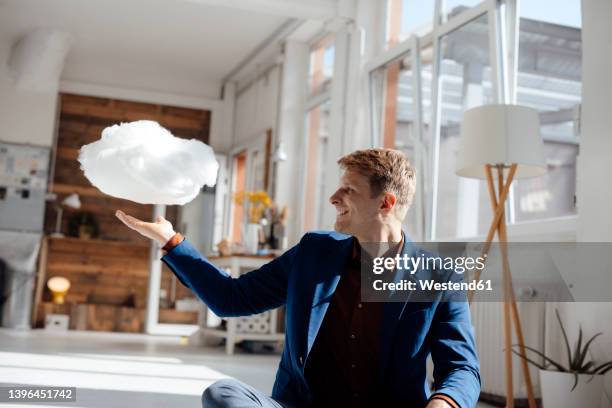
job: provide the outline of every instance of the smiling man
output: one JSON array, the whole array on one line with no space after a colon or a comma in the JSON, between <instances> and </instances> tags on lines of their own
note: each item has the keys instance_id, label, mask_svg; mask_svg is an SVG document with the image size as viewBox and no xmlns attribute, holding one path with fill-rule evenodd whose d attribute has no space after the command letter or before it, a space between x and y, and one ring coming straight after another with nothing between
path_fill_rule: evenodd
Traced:
<instances>
[{"instance_id":1,"label":"smiling man","mask_svg":"<svg viewBox=\"0 0 612 408\"><path fill-rule=\"evenodd\" d=\"M297 245L261 268L234 279L203 257L162 217L154 223L143 222L118 211L117 215L127 226L160 243L167 252L162 259L185 285L189 287L218 315L223 317L249 315L286 305L286 341L271 397L237 380L220 380L206 389L202 398L203 407L397 407L474 407L480 391L479 369L467 302L366 302L361 299L361 243L384 243L395 254L408 254L410 239L400 228L416 192L415 172L403 154L392 149L369 149L353 152L337 161L344 171L339 189L329 198L337 211L335 232L313 232L305 234ZM427 380L426 360L430 354L434 363L433 386Z\"/></svg>"}]
</instances>

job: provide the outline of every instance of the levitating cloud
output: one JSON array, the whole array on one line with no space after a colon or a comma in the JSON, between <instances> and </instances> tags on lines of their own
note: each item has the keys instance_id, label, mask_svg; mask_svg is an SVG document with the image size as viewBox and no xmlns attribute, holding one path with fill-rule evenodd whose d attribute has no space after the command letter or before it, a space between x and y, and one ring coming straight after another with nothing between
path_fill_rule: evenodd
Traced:
<instances>
[{"instance_id":1,"label":"levitating cloud","mask_svg":"<svg viewBox=\"0 0 612 408\"><path fill-rule=\"evenodd\" d=\"M79 161L86 177L93 185L106 194L144 204L183 205L196 197L203 185L214 186L216 182L218 167L212 148L200 141L177 138L156 122L143 120L109 127L103 130L100 140L84 146L80 150Z\"/></svg>"}]
</instances>

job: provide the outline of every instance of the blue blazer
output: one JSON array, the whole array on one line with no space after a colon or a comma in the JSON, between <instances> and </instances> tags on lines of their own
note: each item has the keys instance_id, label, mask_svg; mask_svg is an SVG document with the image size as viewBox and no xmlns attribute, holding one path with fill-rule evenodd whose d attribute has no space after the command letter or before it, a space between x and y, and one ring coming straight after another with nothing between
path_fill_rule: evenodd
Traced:
<instances>
[{"instance_id":1,"label":"blue blazer","mask_svg":"<svg viewBox=\"0 0 612 408\"><path fill-rule=\"evenodd\" d=\"M234 279L208 261L186 240L167 253L162 259L174 272L182 283L191 289L220 317L254 315L286 304L285 344L272 393L272 398L297 406L308 405L312 398L304 373L304 368L329 304L353 247L354 237L334 232L313 232L305 235L297 245L259 269ZM385 389L386 396L408 407L425 407L431 394L426 374L426 359L431 354L434 365L434 392L448 395L463 408L475 407L480 391L479 365L467 302L442 302L438 300L428 302L385 302L381 333L380 367L377 373ZM416 248L406 235L402 252L410 256Z\"/></svg>"}]
</instances>

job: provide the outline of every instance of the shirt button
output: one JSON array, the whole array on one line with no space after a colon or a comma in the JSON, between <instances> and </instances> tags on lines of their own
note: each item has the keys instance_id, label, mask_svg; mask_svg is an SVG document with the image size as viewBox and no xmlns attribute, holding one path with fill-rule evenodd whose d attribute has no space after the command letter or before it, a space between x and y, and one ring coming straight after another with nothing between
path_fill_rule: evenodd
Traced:
<instances>
[{"instance_id":1,"label":"shirt button","mask_svg":"<svg viewBox=\"0 0 612 408\"><path fill-rule=\"evenodd\" d=\"M356 368L356 364L351 364L351 368Z\"/></svg>"},{"instance_id":2,"label":"shirt button","mask_svg":"<svg viewBox=\"0 0 612 408\"><path fill-rule=\"evenodd\" d=\"M360 303L356 306L360 309L362 308L362 304Z\"/></svg>"},{"instance_id":3,"label":"shirt button","mask_svg":"<svg viewBox=\"0 0 612 408\"><path fill-rule=\"evenodd\" d=\"M300 365L303 365L303 357L301 356L300 355L299 360Z\"/></svg>"},{"instance_id":4,"label":"shirt button","mask_svg":"<svg viewBox=\"0 0 612 408\"><path fill-rule=\"evenodd\" d=\"M356 338L355 334L351 334L350 337L351 339L355 339Z\"/></svg>"}]
</instances>

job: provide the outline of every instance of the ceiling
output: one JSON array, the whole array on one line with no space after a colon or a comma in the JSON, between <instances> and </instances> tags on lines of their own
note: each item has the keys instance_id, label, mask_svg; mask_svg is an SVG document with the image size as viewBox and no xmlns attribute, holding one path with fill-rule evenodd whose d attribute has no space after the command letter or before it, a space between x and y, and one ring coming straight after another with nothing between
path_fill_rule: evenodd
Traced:
<instances>
[{"instance_id":1,"label":"ceiling","mask_svg":"<svg viewBox=\"0 0 612 408\"><path fill-rule=\"evenodd\" d=\"M287 22L288 18L277 14L256 13L252 10L220 6L218 2L201 2L180 0L0 0L0 40L13 42L26 33L37 28L56 29L68 32L72 35L73 41L62 76L62 80L131 87L161 91L218 97L223 78L235 68L267 38Z\"/></svg>"}]
</instances>

